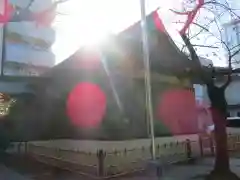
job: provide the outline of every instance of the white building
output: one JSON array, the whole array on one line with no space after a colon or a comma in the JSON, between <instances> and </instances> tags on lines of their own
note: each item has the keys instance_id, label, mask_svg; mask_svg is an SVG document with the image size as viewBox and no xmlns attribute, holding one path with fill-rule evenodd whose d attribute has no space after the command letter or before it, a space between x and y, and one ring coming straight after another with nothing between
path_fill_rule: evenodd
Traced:
<instances>
[{"instance_id":1,"label":"white building","mask_svg":"<svg viewBox=\"0 0 240 180\"><path fill-rule=\"evenodd\" d=\"M238 91L239 93L240 87L240 76L233 76L233 80L228 87L225 92L225 96L228 104L228 112L229 112L228 116L232 117L236 117L236 116L240 117L240 97ZM200 86L198 85L195 91L196 97L196 99L202 103L207 106L210 106L210 101L207 94L207 90L205 85ZM220 85L224 83L226 81L224 80L218 80L216 83Z\"/></svg>"},{"instance_id":2,"label":"white building","mask_svg":"<svg viewBox=\"0 0 240 180\"><path fill-rule=\"evenodd\" d=\"M0 26L0 67L3 67L3 73L4 77L0 77L0 92L12 94L27 93L25 92L31 93L32 89L28 87L29 81L28 77L27 79L21 78L23 76L38 76L45 71L55 65L54 62L55 58L50 48L52 44L55 40L55 31L50 27L38 27L35 22L9 22L5 27L5 32L3 26ZM31 11L40 11L47 8L52 4L52 0L36 0L31 7ZM24 8L30 0L8 0L13 4L16 9ZM3 48L6 51L2 52ZM14 78L10 79L12 75ZM5 41L3 37L3 36L5 36Z\"/></svg>"},{"instance_id":3,"label":"white building","mask_svg":"<svg viewBox=\"0 0 240 180\"><path fill-rule=\"evenodd\" d=\"M4 46L5 51L1 53L3 56L3 71L4 75L9 76L37 76L44 72L45 70L54 66L55 64L54 59L55 61L54 55L51 51L51 46L55 40L55 31L50 27L40 27L34 22L9 22L6 26L4 33L3 31L3 27L1 27L0 46L1 44L0 50ZM30 10L37 12L47 8L52 5L52 0L38 0L33 3ZM17 9L25 8L29 1L25 0L9 0L16 10ZM5 36L5 41L3 41L3 36Z\"/></svg>"},{"instance_id":4,"label":"white building","mask_svg":"<svg viewBox=\"0 0 240 180\"><path fill-rule=\"evenodd\" d=\"M232 82L226 90L226 91L225 95L228 103L229 116L233 117L237 116L240 117L240 98L239 94L240 86L240 76L234 76Z\"/></svg>"},{"instance_id":5,"label":"white building","mask_svg":"<svg viewBox=\"0 0 240 180\"><path fill-rule=\"evenodd\" d=\"M232 54L237 51L239 50L240 40L240 21L239 19L237 20L232 20L231 22L224 24L225 31L224 36L226 44L227 42L228 47L233 49L232 52ZM240 66L240 53L239 53L235 55L232 61L233 65L235 68L239 68Z\"/></svg>"}]
</instances>

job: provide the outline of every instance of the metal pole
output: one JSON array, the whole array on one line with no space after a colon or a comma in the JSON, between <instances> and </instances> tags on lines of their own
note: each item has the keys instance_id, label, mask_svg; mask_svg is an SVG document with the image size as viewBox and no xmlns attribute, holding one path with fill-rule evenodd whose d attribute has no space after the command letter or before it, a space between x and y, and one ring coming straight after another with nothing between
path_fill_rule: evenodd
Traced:
<instances>
[{"instance_id":1,"label":"metal pole","mask_svg":"<svg viewBox=\"0 0 240 180\"><path fill-rule=\"evenodd\" d=\"M2 51L1 66L1 72L0 77L3 77L4 75L4 63L6 59L6 30L7 32L6 24L3 25L2 34Z\"/></svg>"},{"instance_id":2,"label":"metal pole","mask_svg":"<svg viewBox=\"0 0 240 180\"><path fill-rule=\"evenodd\" d=\"M154 161L156 157L155 152L155 146L154 127L154 121L153 112L152 101L151 82L150 68L149 53L148 36L146 20L145 4L145 0L140 0L141 12L141 22L142 38L143 44L142 42L143 52L144 70L145 87L146 99L146 107L147 119L149 123L150 127L151 146L151 150L152 158Z\"/></svg>"}]
</instances>

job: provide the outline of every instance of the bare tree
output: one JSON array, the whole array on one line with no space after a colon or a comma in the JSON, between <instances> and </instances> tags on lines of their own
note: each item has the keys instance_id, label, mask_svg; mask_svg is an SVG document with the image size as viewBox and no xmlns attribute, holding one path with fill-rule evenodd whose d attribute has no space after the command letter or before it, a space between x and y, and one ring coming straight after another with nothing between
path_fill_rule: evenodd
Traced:
<instances>
[{"instance_id":1,"label":"bare tree","mask_svg":"<svg viewBox=\"0 0 240 180\"><path fill-rule=\"evenodd\" d=\"M227 102L225 96L225 91L231 82L232 80L232 65L235 57L240 51L240 44L234 44L225 41L225 28L222 24L224 18L239 19L239 18L235 10L230 8L227 2L223 3L216 0L205 1L203 0L193 0L195 1L188 0L184 9L184 12L179 12L176 10L171 9L170 12L177 16L186 17L186 21L182 19L172 22L178 25L182 24L179 33L183 41L182 49L197 66L193 73L197 75L207 87L207 91L211 104L211 111L213 122L215 127L216 156L214 169L208 177L210 179L238 179L237 176L230 171L229 156L227 146L227 134L226 130L227 110ZM217 69L212 66L207 70L203 67L200 58L203 56L213 59L224 64L224 58L228 65L228 69L226 77L226 82L220 86L215 83ZM188 10L190 6L192 9Z\"/></svg>"}]
</instances>

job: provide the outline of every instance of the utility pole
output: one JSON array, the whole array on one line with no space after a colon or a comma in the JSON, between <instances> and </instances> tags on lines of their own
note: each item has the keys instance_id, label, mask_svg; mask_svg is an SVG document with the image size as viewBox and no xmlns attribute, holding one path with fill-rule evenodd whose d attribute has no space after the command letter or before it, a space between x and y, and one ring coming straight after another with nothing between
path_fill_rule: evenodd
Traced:
<instances>
[{"instance_id":1,"label":"utility pole","mask_svg":"<svg viewBox=\"0 0 240 180\"><path fill-rule=\"evenodd\" d=\"M146 19L145 4L145 0L140 0L141 12L141 22L142 38L143 56L144 66L144 70L145 76L144 77L145 83L146 103L146 109L147 119L149 123L150 128L151 146L151 150L152 160L155 160L156 158L155 147L155 143L154 124L154 120L152 102L152 95L151 80L151 76L149 54L149 44L148 39L147 24Z\"/></svg>"},{"instance_id":2,"label":"utility pole","mask_svg":"<svg viewBox=\"0 0 240 180\"><path fill-rule=\"evenodd\" d=\"M0 77L3 77L4 75L4 64L6 57L6 32L7 30L6 25L1 25L3 26L2 29L1 35L2 37L2 42L1 46L2 44L1 53L1 70Z\"/></svg>"}]
</instances>

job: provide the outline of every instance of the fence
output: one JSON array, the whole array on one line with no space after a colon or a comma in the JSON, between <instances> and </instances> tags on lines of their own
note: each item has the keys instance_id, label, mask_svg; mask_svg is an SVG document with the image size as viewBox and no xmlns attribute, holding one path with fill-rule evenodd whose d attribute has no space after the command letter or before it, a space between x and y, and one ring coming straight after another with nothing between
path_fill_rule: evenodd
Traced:
<instances>
[{"instance_id":1,"label":"fence","mask_svg":"<svg viewBox=\"0 0 240 180\"><path fill-rule=\"evenodd\" d=\"M128 150L126 149L123 151L115 151L110 153L106 153L104 157L105 169L104 167L105 170L103 174L105 176L119 175L121 174L128 173L140 170L144 170L147 165L149 160L151 160L151 154L150 147L147 148L143 147L141 148ZM183 161L187 161L186 160L197 156L197 153L192 153L192 147L197 146L197 142L188 140L180 142L174 142L168 143L161 145L158 144L156 147L156 156L161 162L163 164L168 165L166 164L171 164Z\"/></svg>"},{"instance_id":2,"label":"fence","mask_svg":"<svg viewBox=\"0 0 240 180\"><path fill-rule=\"evenodd\" d=\"M14 143L20 153L22 151L34 157L37 160L47 164L79 173L94 178L107 178L144 170L147 166L148 163L151 158L150 146L145 146L129 149L114 149L110 151L101 149L94 152L90 152L75 150L67 150L59 148L47 147L30 143ZM175 141L156 145L156 156L164 167L167 165L201 157L214 155L215 149L214 142L210 136L199 136L199 140L192 140L188 139L179 141ZM240 149L240 135L234 134L229 134L228 141L229 151L235 151Z\"/></svg>"}]
</instances>

